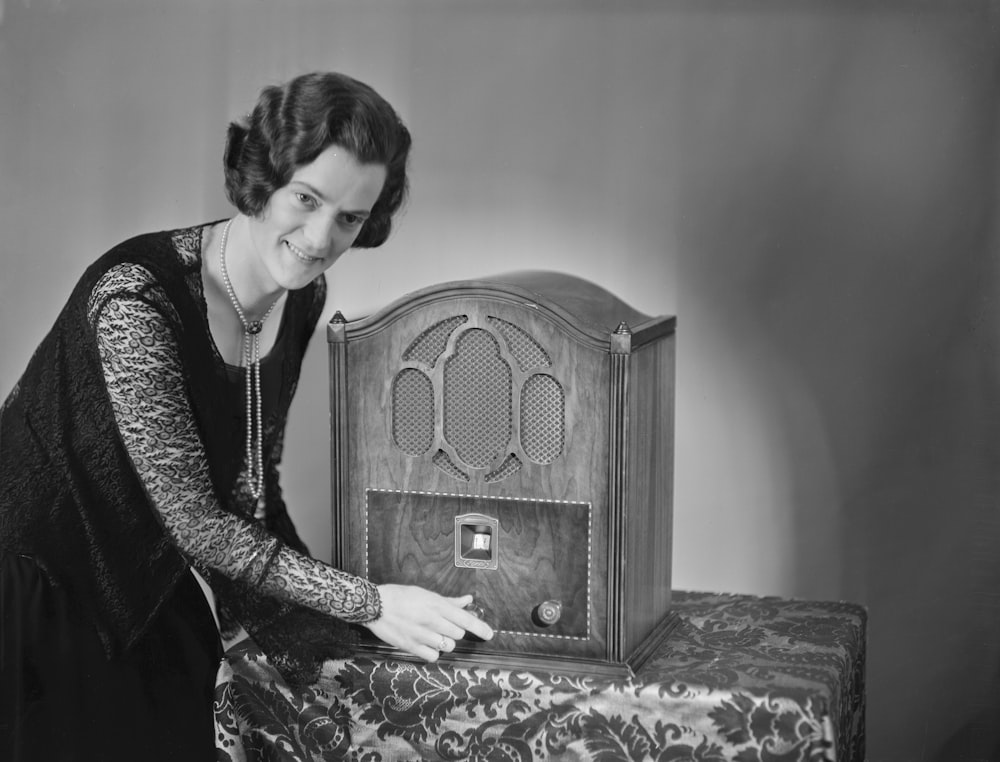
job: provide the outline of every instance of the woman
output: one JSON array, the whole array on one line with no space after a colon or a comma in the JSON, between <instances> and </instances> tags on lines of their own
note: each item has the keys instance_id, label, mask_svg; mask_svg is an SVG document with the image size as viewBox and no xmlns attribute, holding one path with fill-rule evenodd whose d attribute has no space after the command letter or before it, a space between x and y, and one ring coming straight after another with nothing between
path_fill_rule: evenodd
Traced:
<instances>
[{"instance_id":1,"label":"woman","mask_svg":"<svg viewBox=\"0 0 1000 762\"><path fill-rule=\"evenodd\" d=\"M348 248L383 244L406 194L409 133L389 104L369 87L346 76L317 72L265 90L245 123L230 124L224 160L226 192L239 213L231 219L182 230L141 235L117 246L89 267L0 413L0 759L213 759L212 692L221 645L213 613L197 579L206 580L218 603L217 618L226 637L244 627L291 680L309 680L322 658L350 652L352 623L364 625L385 642L431 662L468 632L489 639L491 629L463 609L472 597L446 598L418 588L374 584L309 558L286 512L277 479L284 426L306 346L325 301L324 273Z\"/></svg>"}]
</instances>

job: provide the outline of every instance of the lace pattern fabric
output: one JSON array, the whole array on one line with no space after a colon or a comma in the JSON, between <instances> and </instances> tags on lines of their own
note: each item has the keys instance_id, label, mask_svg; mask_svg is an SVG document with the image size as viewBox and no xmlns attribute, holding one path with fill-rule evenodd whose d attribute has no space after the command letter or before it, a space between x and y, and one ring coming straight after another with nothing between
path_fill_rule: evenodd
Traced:
<instances>
[{"instance_id":1,"label":"lace pattern fabric","mask_svg":"<svg viewBox=\"0 0 1000 762\"><path fill-rule=\"evenodd\" d=\"M172 305L147 268L125 262L110 269L95 285L89 304L89 317L96 339L106 386L121 439L150 500L173 541L189 562L208 577L220 575L257 594L269 596L353 623L370 622L382 614L377 588L366 580L340 571L295 550L280 541L252 518L255 508L234 484L243 517L222 508L214 489L207 456L187 391Z\"/></svg>"}]
</instances>

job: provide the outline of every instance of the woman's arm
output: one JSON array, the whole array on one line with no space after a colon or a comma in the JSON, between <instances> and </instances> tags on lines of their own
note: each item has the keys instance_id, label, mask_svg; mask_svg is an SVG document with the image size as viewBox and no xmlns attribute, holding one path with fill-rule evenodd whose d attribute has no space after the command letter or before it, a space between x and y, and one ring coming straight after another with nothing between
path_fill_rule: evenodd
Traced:
<instances>
[{"instance_id":1,"label":"woman's arm","mask_svg":"<svg viewBox=\"0 0 1000 762\"><path fill-rule=\"evenodd\" d=\"M209 568L255 587L262 592L353 622L368 622L381 616L381 602L376 586L366 580L345 573L287 548L254 521L223 511L214 492L205 452L190 404L175 333L168 318L173 308L145 270L135 265L123 265L109 272L96 286L91 315L108 392L122 441L153 505L180 551L197 567Z\"/></svg>"},{"instance_id":2,"label":"woman's arm","mask_svg":"<svg viewBox=\"0 0 1000 762\"><path fill-rule=\"evenodd\" d=\"M351 622L363 623L385 642L432 662L442 650L441 635L456 641L468 631L488 640L493 635L490 627L462 609L471 598L446 598L419 587L389 585L378 587L363 578L348 574L291 549L249 518L238 517L222 509L214 491L203 446L188 395L171 315L174 310L146 270L134 265L124 265L109 272L95 288L91 314L107 389L122 440L153 506L179 549L196 567L208 568L246 583L263 592Z\"/></svg>"}]
</instances>

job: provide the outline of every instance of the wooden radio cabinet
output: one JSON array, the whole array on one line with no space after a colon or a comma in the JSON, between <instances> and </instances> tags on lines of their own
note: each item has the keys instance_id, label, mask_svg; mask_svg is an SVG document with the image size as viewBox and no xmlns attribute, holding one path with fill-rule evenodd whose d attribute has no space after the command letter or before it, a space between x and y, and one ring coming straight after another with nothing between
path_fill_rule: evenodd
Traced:
<instances>
[{"instance_id":1,"label":"wooden radio cabinet","mask_svg":"<svg viewBox=\"0 0 1000 762\"><path fill-rule=\"evenodd\" d=\"M497 635L489 642L466 640L443 658L471 664L517 665L596 674L627 675L644 661L672 629L671 577L675 348L675 318L645 316L595 284L559 272L523 271L480 280L445 283L408 294L371 317L349 322L338 312L327 326L330 358L333 564L379 583L417 584L450 596L470 593ZM364 648L392 653L369 635Z\"/></svg>"}]
</instances>

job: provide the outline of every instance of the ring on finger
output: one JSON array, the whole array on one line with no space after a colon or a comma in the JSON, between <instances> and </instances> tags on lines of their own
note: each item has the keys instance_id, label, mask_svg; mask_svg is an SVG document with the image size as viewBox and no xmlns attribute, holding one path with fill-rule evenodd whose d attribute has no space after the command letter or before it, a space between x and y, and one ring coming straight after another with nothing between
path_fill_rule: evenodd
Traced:
<instances>
[{"instance_id":1,"label":"ring on finger","mask_svg":"<svg viewBox=\"0 0 1000 762\"><path fill-rule=\"evenodd\" d=\"M437 651L445 651L449 650L450 643L448 638L446 636L442 636L438 644Z\"/></svg>"}]
</instances>

